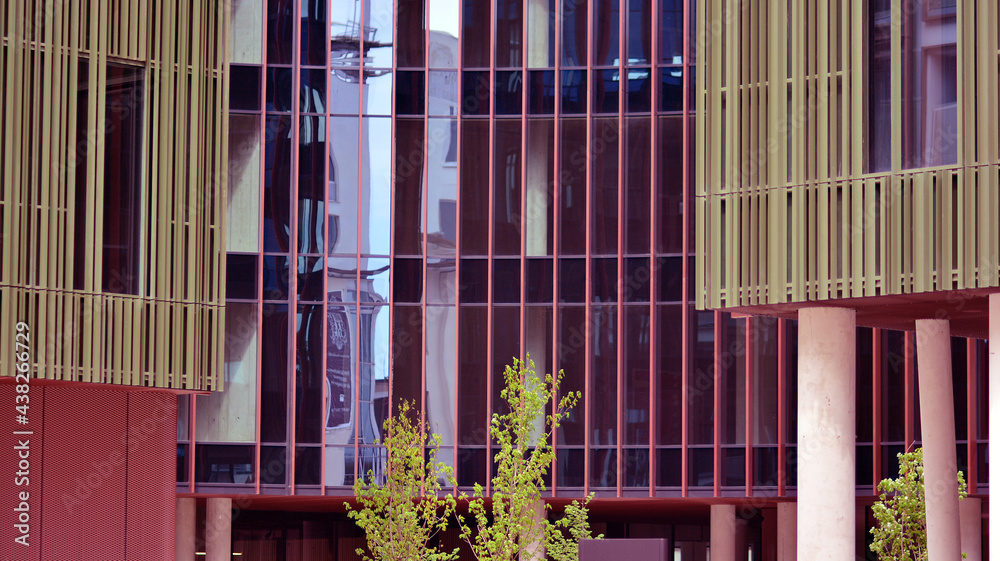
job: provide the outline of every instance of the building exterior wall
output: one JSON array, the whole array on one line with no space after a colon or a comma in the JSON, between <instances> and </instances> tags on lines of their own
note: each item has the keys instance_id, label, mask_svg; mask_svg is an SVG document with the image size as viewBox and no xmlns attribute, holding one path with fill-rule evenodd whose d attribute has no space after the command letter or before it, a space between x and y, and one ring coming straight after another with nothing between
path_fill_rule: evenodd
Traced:
<instances>
[{"instance_id":1,"label":"building exterior wall","mask_svg":"<svg viewBox=\"0 0 1000 561\"><path fill-rule=\"evenodd\" d=\"M1000 158L995 123L1000 101L997 91L997 7L988 1L793 2L786 6L764 1L702 0L697 7L695 170L697 306L724 308L998 287L1000 244L996 219Z\"/></svg>"},{"instance_id":2,"label":"building exterior wall","mask_svg":"<svg viewBox=\"0 0 1000 561\"><path fill-rule=\"evenodd\" d=\"M32 340L30 376L42 379L189 390L221 389L224 273L223 260L227 166L227 49L228 3L127 1L117 2L6 1L0 5L4 68L0 74L3 110L0 150L2 242L0 252L0 331L12 334L19 321L30 327ZM0 342L4 356L12 356L16 344L11 336ZM1 374L13 377L12 363L4 362Z\"/></svg>"}]
</instances>

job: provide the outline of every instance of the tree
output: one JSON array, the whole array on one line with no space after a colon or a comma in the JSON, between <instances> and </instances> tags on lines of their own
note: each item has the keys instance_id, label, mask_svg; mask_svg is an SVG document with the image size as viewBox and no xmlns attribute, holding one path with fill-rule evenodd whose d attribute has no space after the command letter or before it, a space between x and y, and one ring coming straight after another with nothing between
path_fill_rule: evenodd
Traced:
<instances>
[{"instance_id":1,"label":"tree","mask_svg":"<svg viewBox=\"0 0 1000 561\"><path fill-rule=\"evenodd\" d=\"M541 493L545 488L543 479L554 458L550 441L552 432L581 397L579 392L570 392L562 396L551 414L544 415L546 407L557 393L564 374L537 376L529 356L524 362L514 358L513 366L507 365L504 372L505 386L500 395L510 410L503 414L493 413L490 430L492 441L500 447L495 457L497 473L493 478L490 501L485 500L482 486L477 484L469 501L469 519L459 519L461 534L479 561L514 561L519 559L544 558L537 550L540 544L545 544L550 556L559 561L571 561L578 558L577 541L591 536L587 520L587 499L582 503L575 501L566 509L567 515L554 525L544 516L537 522L536 508L541 504Z\"/></svg>"},{"instance_id":2,"label":"tree","mask_svg":"<svg viewBox=\"0 0 1000 561\"><path fill-rule=\"evenodd\" d=\"M455 511L456 501L450 494L443 497L439 495L443 484L453 488L454 482L451 468L436 459L441 442L440 434L428 435L426 423L413 420L419 417L419 411L409 401L401 401L396 414L388 418L383 425L387 458L386 474L369 473L355 482L354 493L361 508L353 509L347 502L348 514L366 534L367 552L359 548L356 552L367 561L408 561L412 560L449 561L458 557L458 549L447 553L434 544L435 536L446 528Z\"/></svg>"},{"instance_id":3,"label":"tree","mask_svg":"<svg viewBox=\"0 0 1000 561\"><path fill-rule=\"evenodd\" d=\"M927 549L923 461L922 448L917 448L914 452L898 454L899 464L899 477L895 479L885 479L877 485L881 493L878 501L872 506L873 514L878 523L871 530L874 540L870 547L880 561L900 561L904 560L927 561ZM960 500L966 496L966 485L963 474L960 470L957 474Z\"/></svg>"}]
</instances>

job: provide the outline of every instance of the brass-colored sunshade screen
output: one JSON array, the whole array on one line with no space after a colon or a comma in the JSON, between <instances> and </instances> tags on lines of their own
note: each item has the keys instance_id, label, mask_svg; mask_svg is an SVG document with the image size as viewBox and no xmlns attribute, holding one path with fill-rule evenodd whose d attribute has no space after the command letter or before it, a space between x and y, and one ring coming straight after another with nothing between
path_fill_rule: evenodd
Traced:
<instances>
[{"instance_id":1,"label":"brass-colored sunshade screen","mask_svg":"<svg viewBox=\"0 0 1000 561\"><path fill-rule=\"evenodd\" d=\"M998 180L998 7L992 0L858 2L849 0L697 0L695 165L697 304L699 308L725 308L998 286Z\"/></svg>"},{"instance_id":2,"label":"brass-colored sunshade screen","mask_svg":"<svg viewBox=\"0 0 1000 561\"><path fill-rule=\"evenodd\" d=\"M194 390L220 390L223 361L224 248L227 145L229 2L135 0L89 1L0 0L0 30L3 36L0 81L3 110L0 119L0 233L0 345L3 375L15 375L14 351L25 352L15 341L15 325L30 331L30 373L35 378Z\"/></svg>"}]
</instances>

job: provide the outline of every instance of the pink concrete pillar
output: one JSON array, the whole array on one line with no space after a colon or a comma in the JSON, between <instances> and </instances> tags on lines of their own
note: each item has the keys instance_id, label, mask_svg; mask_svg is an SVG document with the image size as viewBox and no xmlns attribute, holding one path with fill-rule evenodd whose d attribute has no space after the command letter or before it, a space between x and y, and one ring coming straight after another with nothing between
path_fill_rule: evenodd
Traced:
<instances>
[{"instance_id":1,"label":"pink concrete pillar","mask_svg":"<svg viewBox=\"0 0 1000 561\"><path fill-rule=\"evenodd\" d=\"M982 499L973 497L967 497L959 502L961 523L961 539L962 551L966 556L965 561L982 561L982 553L983 522L982 511Z\"/></svg>"},{"instance_id":2,"label":"pink concrete pillar","mask_svg":"<svg viewBox=\"0 0 1000 561\"><path fill-rule=\"evenodd\" d=\"M818 561L838 561L855 558L856 531L855 486L855 407L856 324L854 309L816 307L801 309L799 314L798 415L797 558Z\"/></svg>"},{"instance_id":3,"label":"pink concrete pillar","mask_svg":"<svg viewBox=\"0 0 1000 561\"><path fill-rule=\"evenodd\" d=\"M919 392L924 471L928 559L961 559L961 553L955 427L951 359L951 340L948 320L922 319L916 321L916 332Z\"/></svg>"},{"instance_id":4,"label":"pink concrete pillar","mask_svg":"<svg viewBox=\"0 0 1000 561\"><path fill-rule=\"evenodd\" d=\"M710 538L710 558L714 561L733 561L737 560L736 553L737 535L735 509L735 505L711 505Z\"/></svg>"},{"instance_id":5,"label":"pink concrete pillar","mask_svg":"<svg viewBox=\"0 0 1000 561\"><path fill-rule=\"evenodd\" d=\"M795 502L783 502L777 504L777 561L796 561L796 524L797 510Z\"/></svg>"},{"instance_id":6,"label":"pink concrete pillar","mask_svg":"<svg viewBox=\"0 0 1000 561\"><path fill-rule=\"evenodd\" d=\"M187 561L195 558L196 546L196 500L192 498L176 498L175 542L175 560L180 561Z\"/></svg>"},{"instance_id":7,"label":"pink concrete pillar","mask_svg":"<svg viewBox=\"0 0 1000 561\"><path fill-rule=\"evenodd\" d=\"M206 561L231 561L232 555L231 549L232 539L232 498L208 498L207 502L206 525Z\"/></svg>"}]
</instances>

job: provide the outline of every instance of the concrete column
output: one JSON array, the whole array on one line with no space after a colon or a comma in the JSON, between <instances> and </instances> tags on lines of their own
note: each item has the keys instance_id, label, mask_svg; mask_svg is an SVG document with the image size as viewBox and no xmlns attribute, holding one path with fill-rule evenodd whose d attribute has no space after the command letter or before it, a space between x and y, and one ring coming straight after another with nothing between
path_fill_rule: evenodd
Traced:
<instances>
[{"instance_id":1,"label":"concrete column","mask_svg":"<svg viewBox=\"0 0 1000 561\"><path fill-rule=\"evenodd\" d=\"M195 558L196 546L196 498L176 498L175 542L175 560L180 561L187 561Z\"/></svg>"},{"instance_id":2,"label":"concrete column","mask_svg":"<svg viewBox=\"0 0 1000 561\"><path fill-rule=\"evenodd\" d=\"M711 505L710 535L710 550L709 555L712 561L736 561L736 544L737 540L736 529L735 505Z\"/></svg>"},{"instance_id":3,"label":"concrete column","mask_svg":"<svg viewBox=\"0 0 1000 561\"><path fill-rule=\"evenodd\" d=\"M981 498L967 497L959 502L961 525L961 543L962 551L966 556L965 561L982 561L982 541L983 529L982 502Z\"/></svg>"},{"instance_id":4,"label":"concrete column","mask_svg":"<svg viewBox=\"0 0 1000 561\"><path fill-rule=\"evenodd\" d=\"M546 559L545 536L545 525L546 511L544 501L538 499L532 505L532 524L528 538L525 554L520 561L543 561Z\"/></svg>"},{"instance_id":5,"label":"concrete column","mask_svg":"<svg viewBox=\"0 0 1000 561\"><path fill-rule=\"evenodd\" d=\"M955 429L949 321L938 319L922 319L916 321L917 356L925 489L928 555L929 559L961 559L961 551Z\"/></svg>"},{"instance_id":6,"label":"concrete column","mask_svg":"<svg viewBox=\"0 0 1000 561\"><path fill-rule=\"evenodd\" d=\"M207 502L206 525L206 561L231 561L232 527L232 498L208 498Z\"/></svg>"},{"instance_id":7,"label":"concrete column","mask_svg":"<svg viewBox=\"0 0 1000 561\"><path fill-rule=\"evenodd\" d=\"M1000 434L1000 342L1000 298L1000 294L990 294L988 307L989 311L989 400L989 434L994 435ZM990 522L989 529L990 559L995 561L1000 560L1000 523ZM1000 454L996 458L992 453L993 449L991 446L989 457L989 482L995 482L1000 481ZM989 505L989 521L1000 521L1000 500L990 500Z\"/></svg>"},{"instance_id":8,"label":"concrete column","mask_svg":"<svg viewBox=\"0 0 1000 561\"><path fill-rule=\"evenodd\" d=\"M796 503L792 502L783 502L777 504L777 561L796 561L796 522L797 512Z\"/></svg>"},{"instance_id":9,"label":"concrete column","mask_svg":"<svg viewBox=\"0 0 1000 561\"><path fill-rule=\"evenodd\" d=\"M817 308L799 310L798 406L798 443L797 450L798 472L797 503L797 558L818 561L838 561L855 558L856 529L855 489L856 329L854 310L839 308Z\"/></svg>"}]
</instances>

